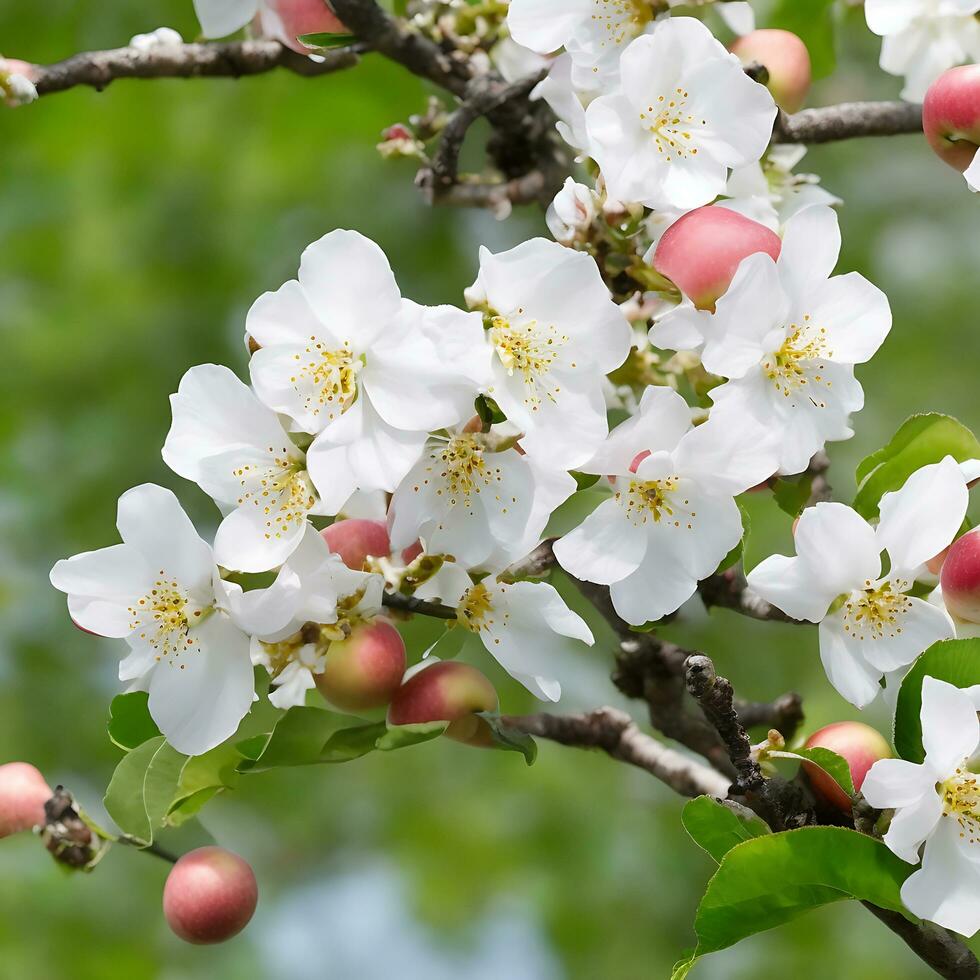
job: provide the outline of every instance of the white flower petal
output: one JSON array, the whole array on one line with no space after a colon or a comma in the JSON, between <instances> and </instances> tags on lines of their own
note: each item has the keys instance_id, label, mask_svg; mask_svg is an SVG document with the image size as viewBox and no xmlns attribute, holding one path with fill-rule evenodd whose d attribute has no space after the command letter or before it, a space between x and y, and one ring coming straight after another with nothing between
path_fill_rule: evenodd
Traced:
<instances>
[{"instance_id":1,"label":"white flower petal","mask_svg":"<svg viewBox=\"0 0 980 980\"><path fill-rule=\"evenodd\" d=\"M77 555L57 562L50 573L51 585L69 595L69 609L73 620L81 627L102 636L122 638L132 633L132 616L129 610L135 599L149 591L154 580L156 569L151 568L137 550L128 545L123 544Z\"/></svg>"},{"instance_id":2,"label":"white flower petal","mask_svg":"<svg viewBox=\"0 0 980 980\"><path fill-rule=\"evenodd\" d=\"M199 536L174 494L165 488L150 484L144 484L126 492L118 499L117 526L124 543L135 549L156 572L163 570L191 591L204 588L210 589L214 566L211 549Z\"/></svg>"},{"instance_id":3,"label":"white flower petal","mask_svg":"<svg viewBox=\"0 0 980 980\"><path fill-rule=\"evenodd\" d=\"M869 29L880 37L893 34L908 28L914 19L924 14L927 8L922 0L865 0L865 15Z\"/></svg>"},{"instance_id":4,"label":"white flower petal","mask_svg":"<svg viewBox=\"0 0 980 980\"><path fill-rule=\"evenodd\" d=\"M813 206L799 212L786 224L778 265L783 285L796 305L801 304L831 276L840 254L841 240L837 214L832 208L824 206Z\"/></svg>"},{"instance_id":5,"label":"white flower petal","mask_svg":"<svg viewBox=\"0 0 980 980\"><path fill-rule=\"evenodd\" d=\"M877 533L879 544L890 556L894 572L912 573L922 564L938 555L953 542L963 522L969 502L969 494L963 474L953 457L948 456L940 462L923 467L914 473L898 491L885 494L880 503L881 518Z\"/></svg>"},{"instance_id":6,"label":"white flower petal","mask_svg":"<svg viewBox=\"0 0 980 980\"><path fill-rule=\"evenodd\" d=\"M593 8L592 0L512 0L508 8L507 21L511 36L517 43L543 54L548 54L560 48L570 39L581 24L589 19Z\"/></svg>"},{"instance_id":7,"label":"white flower petal","mask_svg":"<svg viewBox=\"0 0 980 980\"><path fill-rule=\"evenodd\" d=\"M883 839L885 844L899 857L911 864L918 863L920 846L932 833L942 817L943 809L942 799L932 787L927 787L922 797L915 803L904 806L895 814Z\"/></svg>"},{"instance_id":8,"label":"white flower petal","mask_svg":"<svg viewBox=\"0 0 980 980\"><path fill-rule=\"evenodd\" d=\"M610 584L626 578L638 569L646 553L649 537L643 528L634 526L626 517L621 503L613 498L601 503L578 527L555 542L554 553L560 565L576 578L600 584Z\"/></svg>"},{"instance_id":9,"label":"white flower petal","mask_svg":"<svg viewBox=\"0 0 980 980\"><path fill-rule=\"evenodd\" d=\"M331 326L321 322L311 307L308 298L298 280L288 280L278 290L264 293L254 302L247 315L246 322L246 335L254 339L262 348L287 346L304 348L313 336L321 336ZM339 345L342 339L330 334L331 339Z\"/></svg>"},{"instance_id":10,"label":"white flower petal","mask_svg":"<svg viewBox=\"0 0 980 980\"><path fill-rule=\"evenodd\" d=\"M794 619L818 623L825 617L830 604L837 593L821 587L821 580L809 564L800 558L775 555L767 558L750 571L747 576L748 587L756 594Z\"/></svg>"},{"instance_id":11,"label":"white flower petal","mask_svg":"<svg viewBox=\"0 0 980 980\"><path fill-rule=\"evenodd\" d=\"M272 447L298 459L302 457L288 438L274 412L261 403L255 394L226 367L204 364L190 369L181 380L177 393L171 396L173 422L162 451L163 460L177 474L198 484L213 498L223 504L235 503L239 483L233 473L222 480L205 479L201 464L203 460L242 447L265 450Z\"/></svg>"},{"instance_id":12,"label":"white flower petal","mask_svg":"<svg viewBox=\"0 0 980 980\"><path fill-rule=\"evenodd\" d=\"M822 620L819 628L820 650L821 659L830 682L841 695L852 704L860 708L866 707L877 697L881 690L879 682L883 673L869 665L864 656L863 645L844 631L844 617L840 611Z\"/></svg>"},{"instance_id":13,"label":"white flower petal","mask_svg":"<svg viewBox=\"0 0 980 980\"><path fill-rule=\"evenodd\" d=\"M876 581L881 571L880 546L870 525L850 507L836 502L822 502L803 511L795 533L797 552L808 565L813 575L819 577L825 593L833 597L860 587L866 580Z\"/></svg>"},{"instance_id":14,"label":"white flower petal","mask_svg":"<svg viewBox=\"0 0 980 980\"><path fill-rule=\"evenodd\" d=\"M968 758L974 755L980 742L980 725L977 714L977 708L970 694L944 681L926 675L923 679L921 716L923 747L925 751L927 764L938 777L943 778L950 774Z\"/></svg>"},{"instance_id":15,"label":"white flower petal","mask_svg":"<svg viewBox=\"0 0 980 980\"><path fill-rule=\"evenodd\" d=\"M238 31L249 23L255 15L259 6L259 0L193 0L196 15L205 38L223 38Z\"/></svg>"},{"instance_id":16,"label":"white flower petal","mask_svg":"<svg viewBox=\"0 0 980 980\"><path fill-rule=\"evenodd\" d=\"M895 613L895 618L891 625L891 632L879 638L866 634L862 635L864 654L867 661L883 673L888 673L911 664L921 653L940 640L954 638L955 626L946 611L918 598L907 597L906 608Z\"/></svg>"},{"instance_id":17,"label":"white flower petal","mask_svg":"<svg viewBox=\"0 0 980 980\"><path fill-rule=\"evenodd\" d=\"M337 229L305 248L300 261L299 281L312 309L323 324L339 339L351 341L355 354L367 350L398 314L401 304L401 296L386 255L378 245L358 232Z\"/></svg>"},{"instance_id":18,"label":"white flower petal","mask_svg":"<svg viewBox=\"0 0 980 980\"><path fill-rule=\"evenodd\" d=\"M875 762L867 773L861 791L870 805L878 809L903 808L917 805L926 796L938 797L935 788L935 775L928 767L901 759L883 759Z\"/></svg>"},{"instance_id":19,"label":"white flower petal","mask_svg":"<svg viewBox=\"0 0 980 980\"><path fill-rule=\"evenodd\" d=\"M194 651L158 663L151 676L149 688L149 711L160 730L175 749L188 755L200 755L219 745L234 734L241 720L250 710L254 694L254 680L248 638L222 614L214 613L193 632L199 644Z\"/></svg>"},{"instance_id":20,"label":"white flower petal","mask_svg":"<svg viewBox=\"0 0 980 980\"><path fill-rule=\"evenodd\" d=\"M888 300L883 292L858 273L852 273L831 278L821 286L806 309L812 320L823 331L831 360L847 364L859 364L868 361L878 350L891 329L892 317Z\"/></svg>"},{"instance_id":21,"label":"white flower petal","mask_svg":"<svg viewBox=\"0 0 980 980\"><path fill-rule=\"evenodd\" d=\"M913 914L971 938L980 928L980 866L964 860L958 846L958 827L954 820L944 819L926 845L922 868L907 879L901 890L902 901Z\"/></svg>"},{"instance_id":22,"label":"white flower petal","mask_svg":"<svg viewBox=\"0 0 980 980\"><path fill-rule=\"evenodd\" d=\"M626 578L610 586L610 595L617 614L627 622L637 626L656 621L675 611L695 593L698 579L686 570L686 557L680 550L680 539L665 537L649 548L643 561L636 571Z\"/></svg>"}]
</instances>

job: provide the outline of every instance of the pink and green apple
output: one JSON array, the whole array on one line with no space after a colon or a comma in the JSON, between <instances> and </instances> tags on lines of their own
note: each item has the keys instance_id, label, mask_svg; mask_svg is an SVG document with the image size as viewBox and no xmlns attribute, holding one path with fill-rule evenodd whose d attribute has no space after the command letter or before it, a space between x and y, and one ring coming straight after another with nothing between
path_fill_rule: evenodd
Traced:
<instances>
[{"instance_id":1,"label":"pink and green apple","mask_svg":"<svg viewBox=\"0 0 980 980\"><path fill-rule=\"evenodd\" d=\"M332 642L327 650L325 671L315 676L316 686L325 699L341 710L355 712L388 706L399 687L406 668L406 648L400 632L386 620L378 619L370 623L356 626L347 640Z\"/></svg>"}]
</instances>

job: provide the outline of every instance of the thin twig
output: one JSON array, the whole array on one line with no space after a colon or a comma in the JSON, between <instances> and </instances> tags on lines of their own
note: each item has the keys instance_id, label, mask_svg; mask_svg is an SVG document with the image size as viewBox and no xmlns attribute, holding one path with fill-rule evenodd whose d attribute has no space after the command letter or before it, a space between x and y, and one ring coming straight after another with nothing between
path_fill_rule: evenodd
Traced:
<instances>
[{"instance_id":1,"label":"thin twig","mask_svg":"<svg viewBox=\"0 0 980 980\"><path fill-rule=\"evenodd\" d=\"M355 66L359 61L359 49L347 48L327 52L320 61L304 56L273 40L252 40L239 42L161 45L147 50L129 47L78 54L56 64L32 66L31 76L39 95L48 95L82 85L102 90L117 78L156 79L160 78L237 77L260 74L280 68L308 77L324 75Z\"/></svg>"},{"instance_id":2,"label":"thin twig","mask_svg":"<svg viewBox=\"0 0 980 980\"><path fill-rule=\"evenodd\" d=\"M561 716L543 713L529 716L503 718L505 723L526 733L570 746L601 749L614 758L649 772L683 796L692 797L705 794L718 797L726 797L729 784L727 779L705 765L663 745L640 730L628 715L616 709L605 707L588 714Z\"/></svg>"},{"instance_id":3,"label":"thin twig","mask_svg":"<svg viewBox=\"0 0 980 980\"><path fill-rule=\"evenodd\" d=\"M773 137L775 143L819 144L857 137L886 136L916 133L922 130L922 111L920 105L898 101L886 102L856 102L803 110L792 115L781 112L776 121Z\"/></svg>"},{"instance_id":4,"label":"thin twig","mask_svg":"<svg viewBox=\"0 0 980 980\"><path fill-rule=\"evenodd\" d=\"M457 620L457 611L454 607L422 600L414 597L395 592L384 592L382 598L382 605L388 608L407 613L423 615L444 620Z\"/></svg>"}]
</instances>

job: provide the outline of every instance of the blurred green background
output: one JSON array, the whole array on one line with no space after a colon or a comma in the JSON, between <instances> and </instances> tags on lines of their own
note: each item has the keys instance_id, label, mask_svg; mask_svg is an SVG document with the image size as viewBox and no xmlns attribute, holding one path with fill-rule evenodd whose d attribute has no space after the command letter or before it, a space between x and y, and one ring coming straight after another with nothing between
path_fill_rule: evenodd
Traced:
<instances>
[{"instance_id":1,"label":"blurred green background","mask_svg":"<svg viewBox=\"0 0 980 980\"><path fill-rule=\"evenodd\" d=\"M382 127L422 108L425 89L397 67L369 57L358 70L310 82L284 73L248 80L118 82L102 94L79 89L0 116L0 357L0 760L29 759L95 811L118 756L103 730L120 648L76 631L45 576L56 558L114 543L115 499L131 485L153 480L176 489L203 531L213 529L217 512L201 492L167 472L158 453L169 424L167 398L188 366L217 360L244 373L243 320L252 299L295 274L301 248L333 227L355 227L385 247L405 294L423 302L457 302L475 274L477 245L505 248L544 228L540 214L528 212L501 224L484 214L428 210L412 186L413 165L382 161L373 148ZM440 742L343 766L250 777L239 793L213 802L203 816L209 832L255 864L263 895L257 917L242 938L214 950L187 947L170 935L159 911L166 864L117 848L91 876L64 876L29 836L0 845L0 978L263 978L369 980L382 977L538 980L663 977L692 936L693 912L712 865L679 829L680 801L650 778L599 756L544 744L534 769L510 753L486 753ZM854 465L915 410L943 410L977 424L977 198L914 137L853 142L812 151L805 164L843 199L844 269L860 269L889 293L896 315L893 335L873 364L860 371L869 397L855 440L832 451L838 496L849 499ZM925 971L881 925L854 905L842 905L743 943L700 964L698 976L724 978L923 976ZM805 693L809 728L855 714L828 686L817 658L816 631L750 623L721 612L671 627L671 634L708 651L744 696L767 699L793 687ZM0 6L0 51L44 63L81 50L116 46L162 23L195 35L190 0L128 4L78 0ZM845 24L841 70L816 88L811 104L896 95L900 83L877 71L877 44L855 11ZM601 644L570 667L568 708L614 703L608 648ZM505 711L531 707L498 673ZM868 719L888 730L881 709Z\"/></svg>"}]
</instances>

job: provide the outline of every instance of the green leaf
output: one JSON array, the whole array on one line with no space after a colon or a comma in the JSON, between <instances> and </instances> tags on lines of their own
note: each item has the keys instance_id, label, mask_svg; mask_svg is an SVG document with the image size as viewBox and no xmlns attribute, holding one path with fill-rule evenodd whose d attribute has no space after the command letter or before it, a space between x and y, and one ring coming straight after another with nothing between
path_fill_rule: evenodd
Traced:
<instances>
[{"instance_id":1,"label":"green leaf","mask_svg":"<svg viewBox=\"0 0 980 980\"><path fill-rule=\"evenodd\" d=\"M809 762L817 766L829 775L848 796L853 796L855 792L849 766L845 759L830 749L819 747L803 748L792 751L768 751L767 755L772 758L783 758Z\"/></svg>"},{"instance_id":2,"label":"green leaf","mask_svg":"<svg viewBox=\"0 0 980 980\"><path fill-rule=\"evenodd\" d=\"M160 735L159 730L149 714L148 705L148 694L144 692L133 692L116 696L110 704L110 716L107 728L109 736L113 743L125 751L130 751L147 741Z\"/></svg>"},{"instance_id":3,"label":"green leaf","mask_svg":"<svg viewBox=\"0 0 980 980\"><path fill-rule=\"evenodd\" d=\"M318 707L293 707L280 717L272 732L266 736L264 744L259 743L261 736L240 742L236 747L243 760L237 767L243 772L260 772L275 768L309 765L338 760L322 757L333 736L346 729L360 729L365 724L362 720L319 708Z\"/></svg>"},{"instance_id":4,"label":"green leaf","mask_svg":"<svg viewBox=\"0 0 980 980\"><path fill-rule=\"evenodd\" d=\"M386 731L376 739L376 748L382 751L391 751L429 741L442 735L450 723L443 721L435 721L426 723L388 727Z\"/></svg>"},{"instance_id":5,"label":"green leaf","mask_svg":"<svg viewBox=\"0 0 980 980\"><path fill-rule=\"evenodd\" d=\"M731 848L742 842L771 833L768 825L754 814L749 817L742 817L713 797L701 796L687 802L682 813L682 822L686 831L697 844L719 863Z\"/></svg>"},{"instance_id":6,"label":"green leaf","mask_svg":"<svg viewBox=\"0 0 980 980\"><path fill-rule=\"evenodd\" d=\"M809 500L811 494L813 478L811 473L804 473L793 478L779 477L773 483L772 488L775 501L782 511L794 519L799 517Z\"/></svg>"},{"instance_id":7,"label":"green leaf","mask_svg":"<svg viewBox=\"0 0 980 980\"><path fill-rule=\"evenodd\" d=\"M354 41L354 35L347 33L341 33L319 32L299 35L297 39L306 46L313 49L322 50L345 46Z\"/></svg>"},{"instance_id":8,"label":"green leaf","mask_svg":"<svg viewBox=\"0 0 980 980\"><path fill-rule=\"evenodd\" d=\"M674 978L684 977L698 957L726 948L747 937L781 925L819 906L849 899L861 900L907 915L900 898L900 886L915 869L894 855L881 841L849 829L834 827L809 827L754 838L731 848L725 855L698 908L695 925L698 941L696 952L675 967Z\"/></svg>"},{"instance_id":9,"label":"green leaf","mask_svg":"<svg viewBox=\"0 0 980 980\"><path fill-rule=\"evenodd\" d=\"M320 755L320 761L324 763L336 763L354 760L374 750L377 746L377 741L388 731L385 722L378 722L340 730L329 738Z\"/></svg>"},{"instance_id":10,"label":"green leaf","mask_svg":"<svg viewBox=\"0 0 980 980\"><path fill-rule=\"evenodd\" d=\"M143 797L143 784L146 772L155 754L166 741L160 736L144 743L125 756L115 770L109 784L104 800L105 809L123 833L146 843L152 842L152 830Z\"/></svg>"},{"instance_id":11,"label":"green leaf","mask_svg":"<svg viewBox=\"0 0 980 980\"><path fill-rule=\"evenodd\" d=\"M922 682L925 676L931 676L961 688L967 688L980 684L980 639L968 639L940 641L924 652L916 661L902 683L897 700L894 727L894 745L899 757L920 764L924 758L920 715Z\"/></svg>"},{"instance_id":12,"label":"green leaf","mask_svg":"<svg viewBox=\"0 0 980 980\"><path fill-rule=\"evenodd\" d=\"M834 18L835 0L778 0L768 19L768 26L788 30L798 35L805 42L810 55L814 78L820 78L832 74L836 63L836 30Z\"/></svg>"},{"instance_id":13,"label":"green leaf","mask_svg":"<svg viewBox=\"0 0 980 980\"><path fill-rule=\"evenodd\" d=\"M476 713L487 722L493 739L493 747L501 750L521 752L528 766L534 765L537 755L537 746L533 738L525 733L501 723L500 714L489 712Z\"/></svg>"},{"instance_id":14,"label":"green leaf","mask_svg":"<svg viewBox=\"0 0 980 980\"><path fill-rule=\"evenodd\" d=\"M474 405L477 413L484 425L488 426L501 423L506 420L506 416L493 399L485 395L481 395L476 398Z\"/></svg>"},{"instance_id":15,"label":"green leaf","mask_svg":"<svg viewBox=\"0 0 980 980\"><path fill-rule=\"evenodd\" d=\"M980 443L972 432L955 418L939 414L914 415L906 421L887 445L862 461L855 474L859 488L854 501L854 509L868 520L877 517L880 500L885 493L899 489L914 472L926 465L938 462L950 454L959 462L980 457Z\"/></svg>"}]
</instances>

